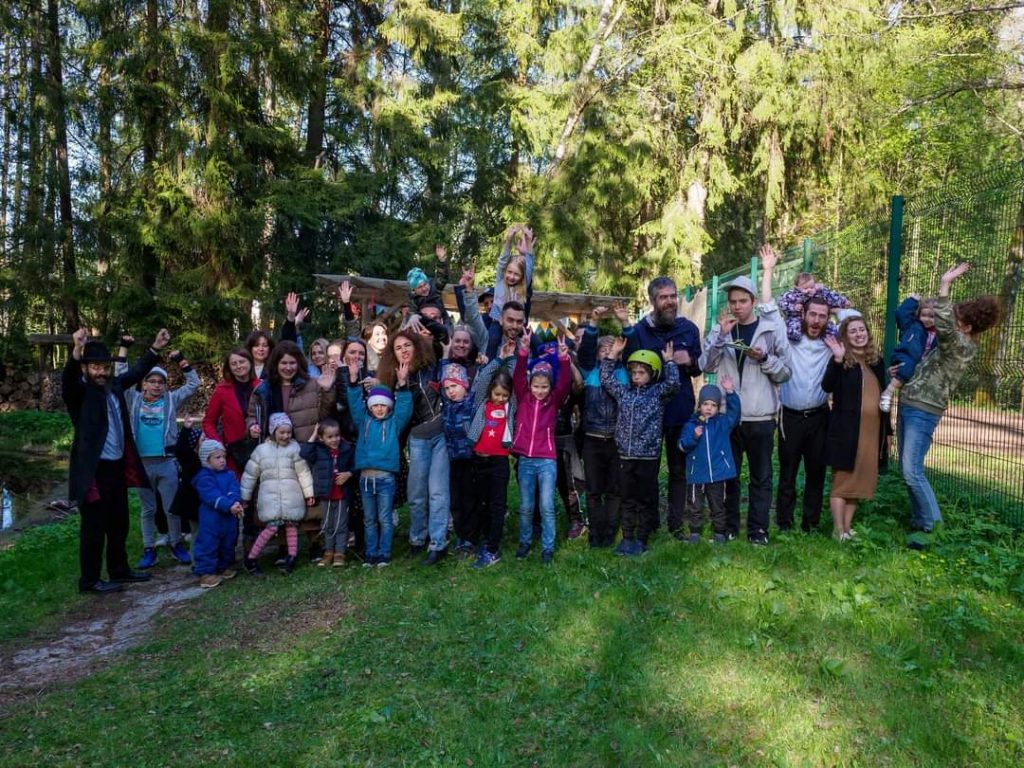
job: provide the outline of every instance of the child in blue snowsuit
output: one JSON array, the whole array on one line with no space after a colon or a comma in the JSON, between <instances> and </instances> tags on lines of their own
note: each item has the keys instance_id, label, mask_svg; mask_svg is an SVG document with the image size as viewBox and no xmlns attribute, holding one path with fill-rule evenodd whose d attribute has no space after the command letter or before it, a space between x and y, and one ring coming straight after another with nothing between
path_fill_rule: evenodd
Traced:
<instances>
[{"instance_id":1,"label":"child in blue snowsuit","mask_svg":"<svg viewBox=\"0 0 1024 768\"><path fill-rule=\"evenodd\" d=\"M704 522L704 506L706 501L709 508L714 533L713 542L720 545L728 540L725 503L726 481L736 477L736 466L733 459L730 437L741 416L741 402L734 390L732 378L726 375L721 378L726 400L726 413L720 414L721 392L716 385L705 385L700 390L697 411L683 428L678 446L686 455L688 492L686 510L690 533L688 543L699 543Z\"/></svg>"},{"instance_id":2,"label":"child in blue snowsuit","mask_svg":"<svg viewBox=\"0 0 1024 768\"><path fill-rule=\"evenodd\" d=\"M880 397L880 409L887 414L891 409L892 401L903 385L910 381L916 370L917 365L936 345L937 336L935 328L934 309L935 302L932 298L921 302L916 295L911 295L900 304L895 313L895 317L899 333L899 340L889 364L899 367Z\"/></svg>"},{"instance_id":3,"label":"child in blue snowsuit","mask_svg":"<svg viewBox=\"0 0 1024 768\"><path fill-rule=\"evenodd\" d=\"M239 482L234 472L227 467L227 455L224 446L219 441L207 439L200 444L199 455L202 466L192 482L200 500L199 517L199 531L193 544L193 572L200 577L200 585L205 588L217 587L222 581L235 577L235 571L231 569L238 533L238 525L243 513Z\"/></svg>"}]
</instances>

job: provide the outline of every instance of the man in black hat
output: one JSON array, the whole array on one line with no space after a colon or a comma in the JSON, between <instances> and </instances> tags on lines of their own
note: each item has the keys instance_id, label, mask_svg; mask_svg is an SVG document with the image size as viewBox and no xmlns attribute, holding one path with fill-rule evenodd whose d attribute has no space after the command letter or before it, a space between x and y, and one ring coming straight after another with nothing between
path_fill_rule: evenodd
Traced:
<instances>
[{"instance_id":1,"label":"man in black hat","mask_svg":"<svg viewBox=\"0 0 1024 768\"><path fill-rule=\"evenodd\" d=\"M83 328L73 334L74 348L62 375L63 397L75 429L70 461L69 496L77 501L80 509L80 591L101 594L120 591L124 583L150 580L150 574L131 570L127 559L126 542L129 528L127 487L148 487L146 476L132 437L124 391L141 380L160 360L160 352L170 341L167 329L161 329L151 347L129 371L114 378L111 372L111 354L104 343L88 340L88 331ZM108 581L100 579L105 541Z\"/></svg>"}]
</instances>

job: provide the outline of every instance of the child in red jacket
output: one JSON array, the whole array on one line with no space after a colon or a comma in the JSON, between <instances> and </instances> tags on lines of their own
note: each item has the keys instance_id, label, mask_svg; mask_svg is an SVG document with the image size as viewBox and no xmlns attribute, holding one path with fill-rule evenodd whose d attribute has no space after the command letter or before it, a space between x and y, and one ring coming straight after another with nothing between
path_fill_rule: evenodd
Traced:
<instances>
[{"instance_id":1,"label":"child in red jacket","mask_svg":"<svg viewBox=\"0 0 1024 768\"><path fill-rule=\"evenodd\" d=\"M568 350L564 338L559 338L558 371L557 378L550 362L537 361L527 373L531 334L527 328L521 341L513 377L513 386L518 408L515 419L515 433L511 450L518 458L518 479L520 491L520 542L515 556L522 560L530 552L533 529L534 498L539 495L542 530L542 560L546 565L552 562L555 542L555 490L557 475L557 456L554 434L558 412L570 395L572 379Z\"/></svg>"}]
</instances>

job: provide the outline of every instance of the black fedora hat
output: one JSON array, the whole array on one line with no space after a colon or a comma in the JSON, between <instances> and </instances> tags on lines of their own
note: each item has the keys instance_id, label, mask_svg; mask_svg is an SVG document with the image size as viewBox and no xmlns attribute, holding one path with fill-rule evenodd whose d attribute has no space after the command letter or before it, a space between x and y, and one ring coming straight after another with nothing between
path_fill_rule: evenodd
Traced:
<instances>
[{"instance_id":1,"label":"black fedora hat","mask_svg":"<svg viewBox=\"0 0 1024 768\"><path fill-rule=\"evenodd\" d=\"M84 346L80 360L83 363L108 363L113 359L108 348L104 343L97 341L89 341Z\"/></svg>"}]
</instances>

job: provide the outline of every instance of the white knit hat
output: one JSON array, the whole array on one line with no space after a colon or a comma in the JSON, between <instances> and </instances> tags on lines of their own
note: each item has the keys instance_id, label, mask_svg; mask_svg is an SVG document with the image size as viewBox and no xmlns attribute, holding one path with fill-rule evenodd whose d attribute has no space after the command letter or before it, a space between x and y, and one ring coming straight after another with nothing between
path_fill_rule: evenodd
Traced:
<instances>
[{"instance_id":1,"label":"white knit hat","mask_svg":"<svg viewBox=\"0 0 1024 768\"><path fill-rule=\"evenodd\" d=\"M211 439L204 439L200 445L198 454L201 464L206 465L210 456L216 452L225 452L225 448L221 442Z\"/></svg>"},{"instance_id":2,"label":"white knit hat","mask_svg":"<svg viewBox=\"0 0 1024 768\"><path fill-rule=\"evenodd\" d=\"M280 426L285 426L292 427L292 423L288 415L282 412L278 412L270 415L268 425L269 434L272 436Z\"/></svg>"}]
</instances>

